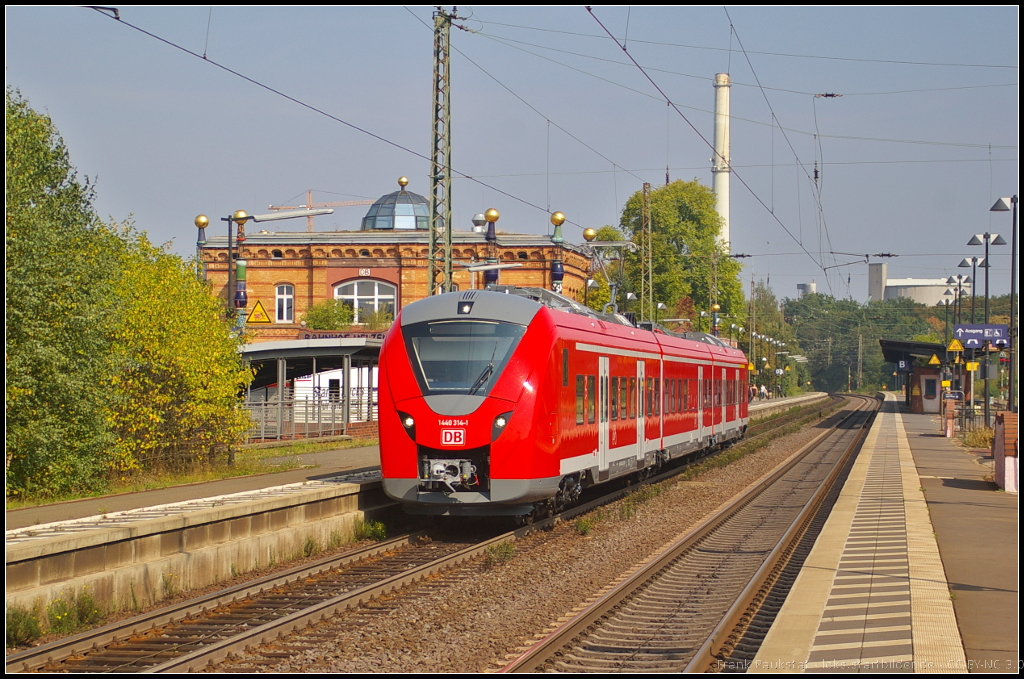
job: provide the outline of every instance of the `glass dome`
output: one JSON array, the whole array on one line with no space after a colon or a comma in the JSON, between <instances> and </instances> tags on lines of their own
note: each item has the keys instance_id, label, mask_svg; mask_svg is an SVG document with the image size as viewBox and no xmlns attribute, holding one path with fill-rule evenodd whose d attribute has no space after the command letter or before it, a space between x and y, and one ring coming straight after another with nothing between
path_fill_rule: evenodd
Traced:
<instances>
[{"instance_id":1,"label":"glass dome","mask_svg":"<svg viewBox=\"0 0 1024 679\"><path fill-rule=\"evenodd\" d=\"M429 230L430 209L428 200L424 196L403 190L381 196L369 209L362 221L361 230Z\"/></svg>"}]
</instances>

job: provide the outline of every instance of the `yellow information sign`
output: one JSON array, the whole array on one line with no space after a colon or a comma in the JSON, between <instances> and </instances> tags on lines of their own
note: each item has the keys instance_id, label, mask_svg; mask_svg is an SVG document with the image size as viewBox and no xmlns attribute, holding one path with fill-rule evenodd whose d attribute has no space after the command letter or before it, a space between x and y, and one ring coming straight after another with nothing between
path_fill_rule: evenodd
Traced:
<instances>
[{"instance_id":1,"label":"yellow information sign","mask_svg":"<svg viewBox=\"0 0 1024 679\"><path fill-rule=\"evenodd\" d=\"M247 317L247 324L271 324L272 322L269 316L262 305L261 301L257 300L253 309Z\"/></svg>"},{"instance_id":2,"label":"yellow information sign","mask_svg":"<svg viewBox=\"0 0 1024 679\"><path fill-rule=\"evenodd\" d=\"M980 364L980 362L974 361L966 361L966 369L970 372L977 371Z\"/></svg>"},{"instance_id":3,"label":"yellow information sign","mask_svg":"<svg viewBox=\"0 0 1024 679\"><path fill-rule=\"evenodd\" d=\"M963 352L964 348L962 344L958 339L954 338L952 340L947 348L947 351L954 352Z\"/></svg>"},{"instance_id":4,"label":"yellow information sign","mask_svg":"<svg viewBox=\"0 0 1024 679\"><path fill-rule=\"evenodd\" d=\"M945 388L951 387L951 381L949 380L943 380L941 381L941 385L944 389Z\"/></svg>"},{"instance_id":5,"label":"yellow information sign","mask_svg":"<svg viewBox=\"0 0 1024 679\"><path fill-rule=\"evenodd\" d=\"M931 365L940 365L941 363L936 354L933 354L931 358L929 359L928 364Z\"/></svg>"}]
</instances>

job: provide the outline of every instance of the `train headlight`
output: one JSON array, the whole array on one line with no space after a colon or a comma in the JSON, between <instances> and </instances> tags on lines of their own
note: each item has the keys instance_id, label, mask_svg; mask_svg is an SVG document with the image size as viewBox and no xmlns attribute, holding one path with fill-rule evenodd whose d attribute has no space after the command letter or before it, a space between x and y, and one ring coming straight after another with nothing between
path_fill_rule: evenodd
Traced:
<instances>
[{"instance_id":1,"label":"train headlight","mask_svg":"<svg viewBox=\"0 0 1024 679\"><path fill-rule=\"evenodd\" d=\"M492 424L492 441L496 440L506 428L511 417L512 412L508 412L496 416Z\"/></svg>"},{"instance_id":2,"label":"train headlight","mask_svg":"<svg viewBox=\"0 0 1024 679\"><path fill-rule=\"evenodd\" d=\"M398 413L400 422L407 433L412 440L415 441L415 420L411 415L399 411Z\"/></svg>"}]
</instances>

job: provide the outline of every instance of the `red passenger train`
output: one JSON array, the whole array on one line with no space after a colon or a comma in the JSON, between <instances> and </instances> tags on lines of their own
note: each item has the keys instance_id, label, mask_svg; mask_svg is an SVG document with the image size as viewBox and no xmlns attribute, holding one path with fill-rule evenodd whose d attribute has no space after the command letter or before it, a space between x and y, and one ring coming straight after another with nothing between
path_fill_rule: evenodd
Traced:
<instances>
[{"instance_id":1,"label":"red passenger train","mask_svg":"<svg viewBox=\"0 0 1024 679\"><path fill-rule=\"evenodd\" d=\"M634 327L623 316L599 314L561 295L538 288L499 287L433 296L404 307L385 339L381 350L378 389L381 462L384 490L410 513L459 516L526 515L571 504L586 487L630 474L643 473L673 458L742 437L747 425L747 363L744 354L712 336L697 333L677 334Z\"/></svg>"}]
</instances>

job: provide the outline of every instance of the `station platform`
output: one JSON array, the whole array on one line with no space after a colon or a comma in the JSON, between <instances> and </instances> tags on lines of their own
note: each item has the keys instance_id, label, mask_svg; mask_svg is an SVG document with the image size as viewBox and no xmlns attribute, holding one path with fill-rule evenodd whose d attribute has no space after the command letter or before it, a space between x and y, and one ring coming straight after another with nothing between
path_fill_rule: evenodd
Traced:
<instances>
[{"instance_id":1,"label":"station platform","mask_svg":"<svg viewBox=\"0 0 1024 679\"><path fill-rule=\"evenodd\" d=\"M833 511L748 672L1016 672L1018 668L1018 495L1001 492L992 480L991 460L971 453L942 435L937 416L908 414L894 395L888 393Z\"/></svg>"}]
</instances>

